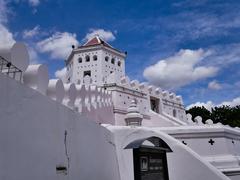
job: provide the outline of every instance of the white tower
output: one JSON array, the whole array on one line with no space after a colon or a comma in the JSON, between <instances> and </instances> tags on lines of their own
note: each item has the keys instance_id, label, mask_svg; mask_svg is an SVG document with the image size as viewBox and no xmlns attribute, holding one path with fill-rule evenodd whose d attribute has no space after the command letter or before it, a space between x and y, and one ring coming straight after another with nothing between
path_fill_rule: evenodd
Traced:
<instances>
[{"instance_id":1,"label":"white tower","mask_svg":"<svg viewBox=\"0 0 240 180\"><path fill-rule=\"evenodd\" d=\"M87 42L83 45L73 49L70 55L66 61L67 71L67 81L78 84L83 83L84 76L90 76L92 84L100 86L107 83L108 78L112 73L118 80L125 75L125 61L126 53L121 52L113 47L109 44L100 38L101 37L96 36Z\"/></svg>"}]
</instances>

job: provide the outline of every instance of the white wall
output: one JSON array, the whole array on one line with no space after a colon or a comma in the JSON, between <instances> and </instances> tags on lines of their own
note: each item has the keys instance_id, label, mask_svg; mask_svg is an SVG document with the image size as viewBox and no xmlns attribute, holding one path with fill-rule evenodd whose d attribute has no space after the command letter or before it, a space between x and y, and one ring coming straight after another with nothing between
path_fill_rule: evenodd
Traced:
<instances>
[{"instance_id":1,"label":"white wall","mask_svg":"<svg viewBox=\"0 0 240 180\"><path fill-rule=\"evenodd\" d=\"M33 179L36 180L50 180L69 179L73 180L86 179L97 180L101 179L108 180L118 180L119 176L118 167L116 159L115 148L111 142L112 137L110 132L79 114L41 94L36 91L25 86L1 74L0 75L0 142L1 146L0 153L0 179L5 180ZM69 166L68 175L56 174L56 165ZM65 138L65 131L67 132L66 141L67 152L66 152L64 140Z\"/></svg>"},{"instance_id":2,"label":"white wall","mask_svg":"<svg viewBox=\"0 0 240 180\"><path fill-rule=\"evenodd\" d=\"M193 150L210 163L223 172L228 172L225 174L230 174L230 178L235 178L240 176L240 167L239 163L240 159L240 132L236 129L220 125L204 125L200 126L196 125L194 126L186 126L175 128L155 128L161 131L163 131L176 138L181 142L183 141L187 146ZM215 142L211 145L209 142L211 138Z\"/></svg>"},{"instance_id":3,"label":"white wall","mask_svg":"<svg viewBox=\"0 0 240 180\"><path fill-rule=\"evenodd\" d=\"M229 178L223 174L213 166L189 148L178 141L172 137L160 131L155 131L150 128L137 127L133 128L129 127L117 127L106 125L106 127L114 133L114 140L117 150L117 158L118 158L121 180L132 180L134 175L133 174L133 163L132 156L133 158L132 150L124 149L127 145L136 140L146 138L153 137L158 137L167 143L173 152L167 153L167 157L169 174L169 180L203 180L201 179L209 180L229 180Z\"/></svg>"},{"instance_id":4,"label":"white wall","mask_svg":"<svg viewBox=\"0 0 240 180\"><path fill-rule=\"evenodd\" d=\"M76 51L72 57L68 66L68 77L70 77L70 81L78 84L83 82L83 77L84 71L91 71L92 84L95 84L100 86L105 83L106 83L107 77L113 72L115 72L116 76L119 78L125 75L125 62L124 58L116 53L110 51L106 48L102 47L85 47L87 48L78 49L74 50ZM86 56L90 56L90 61L86 63ZM105 59L106 55L108 58L108 63ZM113 58L114 60L114 64L110 62ZM94 56L96 56L98 60L94 60ZM83 61L79 63L79 58ZM120 66L119 67L118 62L120 62ZM71 66L71 63L73 63L73 66Z\"/></svg>"}]
</instances>

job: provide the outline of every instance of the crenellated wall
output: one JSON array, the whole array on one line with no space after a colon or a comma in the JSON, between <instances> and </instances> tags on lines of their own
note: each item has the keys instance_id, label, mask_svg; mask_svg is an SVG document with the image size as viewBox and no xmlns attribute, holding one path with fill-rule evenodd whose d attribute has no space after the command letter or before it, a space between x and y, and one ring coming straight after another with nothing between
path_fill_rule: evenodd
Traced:
<instances>
[{"instance_id":1,"label":"crenellated wall","mask_svg":"<svg viewBox=\"0 0 240 180\"><path fill-rule=\"evenodd\" d=\"M144 117L144 121L149 121L153 120L152 123L142 123L146 125L150 124L158 126L160 124L164 125L164 123L158 123L154 120L156 116L151 113L152 110L161 115L157 118L164 119L168 119L172 122L170 126L173 125L175 121L179 121L186 122L186 115L181 96L177 96L173 93L169 93L168 91L162 91L161 87L156 87L147 83L140 83L136 80L130 81L129 77L125 76L120 79L120 81L114 81L113 76L109 82L103 86L113 93L113 101L115 117L115 121L117 125L125 125L124 118L126 113L126 109L129 107L132 100L136 100L140 112ZM170 123L165 123L167 126ZM181 124L180 122L176 124Z\"/></svg>"},{"instance_id":2,"label":"crenellated wall","mask_svg":"<svg viewBox=\"0 0 240 180\"><path fill-rule=\"evenodd\" d=\"M110 180L120 180L114 145L110 142L113 137L110 132L96 123L91 118L79 113L64 105L59 101L63 98L55 87L57 86L62 87L60 81L51 81L51 98L35 90L0 73L0 92L1 96L0 107L0 133L1 131L0 142L1 146L0 153L0 169L0 179L5 180L30 179L38 180L81 179L86 179L97 180L101 179ZM72 91L70 86L63 88L68 91ZM64 97L63 101L68 98Z\"/></svg>"},{"instance_id":3,"label":"crenellated wall","mask_svg":"<svg viewBox=\"0 0 240 180\"><path fill-rule=\"evenodd\" d=\"M171 148L174 153L168 154L169 170L170 179L217 179L229 179L220 172L222 172L233 180L240 179L240 154L239 150L240 144L240 133L239 128L233 128L219 124L214 124L209 118L204 125L200 116L192 120L192 116L185 113L182 97L146 83L141 83L136 80L131 80L126 76L119 79L117 74L111 73L103 86L97 86L93 84L94 79L87 75L76 83L65 83L59 79L49 79L48 68L44 65L29 65L28 53L24 44L18 44L8 50L0 51L0 55L4 62L4 69L13 67L20 72L20 78L16 78L5 71L0 72L0 89L1 99L0 104L1 132L0 141L2 147L0 151L1 166L0 179L54 179L112 179L116 180L133 179L132 150L125 150L125 145L139 139L154 136L163 139ZM133 99L139 116L143 127L126 127L125 119L128 108ZM193 173L188 174L190 168Z\"/></svg>"}]
</instances>

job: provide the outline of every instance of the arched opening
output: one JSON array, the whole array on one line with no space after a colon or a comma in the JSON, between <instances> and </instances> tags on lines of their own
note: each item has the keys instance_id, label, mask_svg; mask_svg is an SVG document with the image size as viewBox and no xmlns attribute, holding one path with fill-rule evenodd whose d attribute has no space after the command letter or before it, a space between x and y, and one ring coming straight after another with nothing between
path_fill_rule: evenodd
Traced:
<instances>
[{"instance_id":1,"label":"arched opening","mask_svg":"<svg viewBox=\"0 0 240 180\"><path fill-rule=\"evenodd\" d=\"M97 59L97 55L94 55L93 58L94 61L97 61L98 57Z\"/></svg>"},{"instance_id":2,"label":"arched opening","mask_svg":"<svg viewBox=\"0 0 240 180\"><path fill-rule=\"evenodd\" d=\"M120 67L121 66L121 62L119 60L118 62L118 66Z\"/></svg>"},{"instance_id":3,"label":"arched opening","mask_svg":"<svg viewBox=\"0 0 240 180\"><path fill-rule=\"evenodd\" d=\"M109 58L107 55L105 58L106 63L107 61L108 63Z\"/></svg>"},{"instance_id":4,"label":"arched opening","mask_svg":"<svg viewBox=\"0 0 240 180\"><path fill-rule=\"evenodd\" d=\"M115 59L113 57L111 60L112 65L113 64L115 64Z\"/></svg>"},{"instance_id":5,"label":"arched opening","mask_svg":"<svg viewBox=\"0 0 240 180\"><path fill-rule=\"evenodd\" d=\"M87 62L90 62L90 56L88 54L85 58L86 63Z\"/></svg>"},{"instance_id":6,"label":"arched opening","mask_svg":"<svg viewBox=\"0 0 240 180\"><path fill-rule=\"evenodd\" d=\"M79 64L80 63L82 63L82 58L80 56L78 59Z\"/></svg>"},{"instance_id":7,"label":"arched opening","mask_svg":"<svg viewBox=\"0 0 240 180\"><path fill-rule=\"evenodd\" d=\"M147 138L136 140L128 144L125 148L126 149L133 149L133 155L134 175L134 179L137 180L153 180L151 179L157 180L155 179L164 180L169 180L168 172L167 159L166 153L171 152L173 152L172 151L165 141L157 137L150 137L148 138Z\"/></svg>"}]
</instances>

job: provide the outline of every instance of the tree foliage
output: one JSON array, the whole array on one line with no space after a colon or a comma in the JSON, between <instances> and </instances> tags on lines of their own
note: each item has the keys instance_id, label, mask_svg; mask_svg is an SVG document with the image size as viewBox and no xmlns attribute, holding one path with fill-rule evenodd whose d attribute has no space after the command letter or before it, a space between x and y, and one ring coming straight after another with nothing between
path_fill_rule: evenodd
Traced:
<instances>
[{"instance_id":1,"label":"tree foliage","mask_svg":"<svg viewBox=\"0 0 240 180\"><path fill-rule=\"evenodd\" d=\"M212 111L207 110L204 106L200 107L193 107L190 109L186 111L186 113L190 113L193 116L193 120L196 116L200 116L203 118L203 122L204 122L208 119L212 119L214 123L216 123L220 122L225 125L229 125L233 127L237 127L236 126L240 127L240 105L238 106L233 107L227 106L215 107L210 110Z\"/></svg>"}]
</instances>

